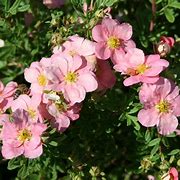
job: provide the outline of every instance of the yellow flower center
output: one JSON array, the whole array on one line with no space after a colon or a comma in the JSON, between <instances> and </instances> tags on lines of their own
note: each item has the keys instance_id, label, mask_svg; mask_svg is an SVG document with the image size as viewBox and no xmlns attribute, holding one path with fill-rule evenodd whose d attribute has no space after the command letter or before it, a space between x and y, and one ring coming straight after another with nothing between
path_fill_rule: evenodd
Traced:
<instances>
[{"instance_id":1,"label":"yellow flower center","mask_svg":"<svg viewBox=\"0 0 180 180\"><path fill-rule=\"evenodd\" d=\"M112 36L108 38L110 39L107 40L107 44L109 48L114 49L120 48L119 47L121 44L120 38L119 40L117 37Z\"/></svg>"},{"instance_id":2,"label":"yellow flower center","mask_svg":"<svg viewBox=\"0 0 180 180\"><path fill-rule=\"evenodd\" d=\"M78 53L74 50L70 50L72 51L69 51L69 55L73 57L74 56Z\"/></svg>"},{"instance_id":3,"label":"yellow flower center","mask_svg":"<svg viewBox=\"0 0 180 180\"><path fill-rule=\"evenodd\" d=\"M68 72L65 78L66 81L72 83L76 82L77 80L77 73L73 72Z\"/></svg>"},{"instance_id":4,"label":"yellow flower center","mask_svg":"<svg viewBox=\"0 0 180 180\"><path fill-rule=\"evenodd\" d=\"M170 109L170 103L168 101L164 100L165 101L161 101L155 106L157 110L161 113L168 113Z\"/></svg>"},{"instance_id":5,"label":"yellow flower center","mask_svg":"<svg viewBox=\"0 0 180 180\"><path fill-rule=\"evenodd\" d=\"M18 134L18 140L23 143L26 141L29 141L30 140L32 136L31 131L27 129L22 129L24 130L20 130Z\"/></svg>"},{"instance_id":6,"label":"yellow flower center","mask_svg":"<svg viewBox=\"0 0 180 180\"><path fill-rule=\"evenodd\" d=\"M27 111L31 119L34 119L36 115L36 111L34 109L28 108L28 110Z\"/></svg>"},{"instance_id":7,"label":"yellow flower center","mask_svg":"<svg viewBox=\"0 0 180 180\"><path fill-rule=\"evenodd\" d=\"M138 74L142 74L148 69L150 68L146 65L144 64L140 64L142 65L138 65L136 69L136 70Z\"/></svg>"},{"instance_id":8,"label":"yellow flower center","mask_svg":"<svg viewBox=\"0 0 180 180\"><path fill-rule=\"evenodd\" d=\"M45 75L41 74L40 74L37 79L40 86L45 86L47 83L47 79Z\"/></svg>"}]
</instances>

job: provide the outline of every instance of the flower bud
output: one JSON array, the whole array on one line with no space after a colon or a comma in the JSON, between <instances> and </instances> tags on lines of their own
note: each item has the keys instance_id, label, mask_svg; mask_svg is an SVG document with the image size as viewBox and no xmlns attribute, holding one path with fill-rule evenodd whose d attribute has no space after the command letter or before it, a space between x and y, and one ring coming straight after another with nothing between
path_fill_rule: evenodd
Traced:
<instances>
[{"instance_id":1,"label":"flower bud","mask_svg":"<svg viewBox=\"0 0 180 180\"><path fill-rule=\"evenodd\" d=\"M156 43L156 47L155 52L159 54L161 57L165 57L166 55L170 53L171 49L174 45L175 42L173 38L172 37L168 37L162 36L160 39L160 41L157 45Z\"/></svg>"}]
</instances>

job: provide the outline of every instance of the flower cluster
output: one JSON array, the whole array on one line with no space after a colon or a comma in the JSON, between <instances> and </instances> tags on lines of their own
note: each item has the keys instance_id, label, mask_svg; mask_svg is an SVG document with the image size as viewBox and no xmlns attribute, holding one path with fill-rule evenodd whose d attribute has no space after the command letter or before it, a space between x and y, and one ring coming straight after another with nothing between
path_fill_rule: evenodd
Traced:
<instances>
[{"instance_id":1,"label":"flower cluster","mask_svg":"<svg viewBox=\"0 0 180 180\"><path fill-rule=\"evenodd\" d=\"M9 82L5 87L0 82L0 108L1 112L0 119L0 124L2 127L0 137L2 141L2 155L8 159L22 155L29 158L35 158L41 155L43 151L41 146L45 143L43 140L43 134L47 127L48 122L59 131L62 132L68 128L71 122L78 119L82 105L87 93L95 91L105 91L109 88L113 87L116 81L116 78L109 64L113 64L113 69L125 76L124 85L129 86L139 83L143 83L140 89L139 95L140 101L144 106L138 115L139 122L144 126L148 127L157 126L159 133L165 135L172 133L176 130L178 123L177 116L180 116L180 112L178 109L180 102L179 89L175 84L167 79L160 77L160 73L169 66L169 62L163 59L157 54L145 55L143 51L137 48L132 38L132 26L127 23L122 23L110 18L104 18L101 23L95 26L92 30L92 37L94 42L77 35L70 36L61 46L56 46L53 50L52 56L48 58L42 58L40 61L34 62L29 67L24 70L24 75L25 79L30 85L30 90L25 93L16 82ZM11 114L6 114L6 109L10 109ZM22 92L17 96L18 91ZM112 62L107 62L110 58Z\"/></svg>"},{"instance_id":2,"label":"flower cluster","mask_svg":"<svg viewBox=\"0 0 180 180\"><path fill-rule=\"evenodd\" d=\"M123 83L126 86L130 86L139 83L143 83L140 89L139 95L140 101L144 107L138 114L139 121L143 126L148 127L157 126L159 133L163 135L167 135L175 131L178 125L178 121L177 117L180 116L180 112L178 108L180 101L179 90L177 86L171 81L160 76L159 74L169 66L169 62L166 60L160 58L165 56L161 53L157 54L144 55L144 52L140 49L136 48L135 42L131 39L132 35L132 28L130 24L124 23L120 23L115 20L107 18L103 20L101 24L97 25L93 28L92 33L93 38L96 42L95 49L95 53L97 57L103 60L110 58L114 65L114 69L119 72L126 77ZM172 47L174 44L174 39L170 37L161 37L161 44L164 43Z\"/></svg>"},{"instance_id":3,"label":"flower cluster","mask_svg":"<svg viewBox=\"0 0 180 180\"><path fill-rule=\"evenodd\" d=\"M34 62L29 67L24 70L24 75L25 79L30 85L29 90L23 90L25 87L14 82L10 82L4 87L3 83L0 83L0 90L1 94L0 99L0 109L1 107L0 123L2 126L1 132L2 148L2 156L9 159L23 154L25 157L32 158L36 158L42 154L42 146L45 142L43 140L43 133L47 128L47 121L55 128L59 131L62 132L68 128L70 124L70 122L78 119L82 104L88 92L99 91L103 90L104 91L114 86L116 79L109 63L98 59L95 54L95 43L77 35L75 35L70 37L59 47L54 48L52 56L48 58L42 58L40 61ZM10 109L11 114L6 114L6 110Z\"/></svg>"}]
</instances>

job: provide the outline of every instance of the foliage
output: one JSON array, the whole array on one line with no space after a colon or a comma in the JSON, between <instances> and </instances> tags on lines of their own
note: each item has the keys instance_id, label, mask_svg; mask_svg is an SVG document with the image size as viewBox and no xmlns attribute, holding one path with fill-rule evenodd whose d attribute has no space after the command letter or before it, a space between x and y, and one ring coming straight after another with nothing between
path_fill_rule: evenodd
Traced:
<instances>
[{"instance_id":1,"label":"foliage","mask_svg":"<svg viewBox=\"0 0 180 180\"><path fill-rule=\"evenodd\" d=\"M167 172L169 168L173 166L180 170L180 158L179 137L174 133L168 136L160 136L155 128L145 128L141 126L137 119L137 113L142 108L138 98L139 86L128 87L124 87L122 83L123 79L117 74L117 81L115 87L105 93L96 92L89 94L83 104L80 119L72 123L69 129L62 133L57 132L54 130L48 130L44 151L42 156L36 159L28 159L20 157L9 160L7 166L7 161L1 157L0 166L0 179L35 179L62 179L66 180L71 179L76 180L85 179L104 179L145 179L149 173L160 177ZM0 48L0 74L1 80L5 83L14 80L20 83L24 82L23 71L32 62L51 55L53 47L61 44L66 40L68 36L76 34L87 38L92 39L91 29L105 16L104 10L110 6L112 9L111 13L114 18L130 23L133 27L133 38L138 47L142 49L149 54L153 52L153 47L159 40L162 35L175 36L176 43L171 52L166 58L170 63L169 69L164 72L164 76L173 80L179 85L180 81L179 65L180 65L179 53L180 41L177 29L180 25L178 21L180 4L177 0L157 0L155 15L152 14L151 6L153 1L129 0L100 0L94 1L93 9L83 13L83 0L74 0L68 1L65 5L58 9L49 9L43 5L41 1L31 0L0 0L0 39L5 40L5 46ZM27 13L32 13L33 19L31 24L27 25L24 18ZM155 16L153 31L149 31L150 22L153 18ZM8 178L9 171L5 170L7 168L13 172ZM77 21L80 17L83 21L81 24ZM87 0L88 8L92 1Z\"/></svg>"}]
</instances>

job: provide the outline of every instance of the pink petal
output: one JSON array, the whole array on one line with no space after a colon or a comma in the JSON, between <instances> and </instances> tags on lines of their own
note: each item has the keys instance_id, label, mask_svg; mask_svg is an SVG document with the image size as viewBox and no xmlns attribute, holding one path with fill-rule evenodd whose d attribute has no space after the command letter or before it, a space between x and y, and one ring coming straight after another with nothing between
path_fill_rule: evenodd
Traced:
<instances>
[{"instance_id":1,"label":"pink petal","mask_svg":"<svg viewBox=\"0 0 180 180\"><path fill-rule=\"evenodd\" d=\"M155 66L158 67L156 66L168 67L169 66L169 62L163 59L162 58L161 60L159 55L148 55L150 56L146 56L146 64L149 66Z\"/></svg>"},{"instance_id":2,"label":"pink petal","mask_svg":"<svg viewBox=\"0 0 180 180\"><path fill-rule=\"evenodd\" d=\"M146 83L155 83L159 80L159 76L149 77L145 76L141 75L143 76L139 76L141 77L139 78L141 82Z\"/></svg>"},{"instance_id":3,"label":"pink petal","mask_svg":"<svg viewBox=\"0 0 180 180\"><path fill-rule=\"evenodd\" d=\"M44 89L44 87L43 86L39 86L39 84L37 83L33 83L33 85L32 83L30 87L31 91L31 95L38 94L42 94Z\"/></svg>"},{"instance_id":4,"label":"pink petal","mask_svg":"<svg viewBox=\"0 0 180 180\"><path fill-rule=\"evenodd\" d=\"M171 90L171 84L169 80L165 78L163 78L161 77L157 82L158 87L158 91L161 92L161 98L164 99L166 98Z\"/></svg>"},{"instance_id":5,"label":"pink petal","mask_svg":"<svg viewBox=\"0 0 180 180\"><path fill-rule=\"evenodd\" d=\"M2 131L2 138L6 140L7 139L13 139L17 137L17 131L14 123L12 123L8 121L7 120L4 124Z\"/></svg>"},{"instance_id":6,"label":"pink petal","mask_svg":"<svg viewBox=\"0 0 180 180\"><path fill-rule=\"evenodd\" d=\"M52 59L50 58L43 58L40 60L40 64L44 67L48 67L52 65Z\"/></svg>"},{"instance_id":7,"label":"pink petal","mask_svg":"<svg viewBox=\"0 0 180 180\"><path fill-rule=\"evenodd\" d=\"M109 57L110 59L111 54L111 50L107 47L106 43L102 42L104 43L97 43L95 46L95 53L97 57L98 58L104 60L108 59Z\"/></svg>"},{"instance_id":8,"label":"pink petal","mask_svg":"<svg viewBox=\"0 0 180 180\"><path fill-rule=\"evenodd\" d=\"M34 136L38 136L42 135L42 134L47 128L48 127L44 124L40 123L36 123L32 125L31 129L32 133Z\"/></svg>"},{"instance_id":9,"label":"pink petal","mask_svg":"<svg viewBox=\"0 0 180 180\"><path fill-rule=\"evenodd\" d=\"M81 74L78 79L78 84L79 84L84 87L84 88L86 91L87 92L91 92L96 90L98 86L97 81L94 76L90 73L85 73L87 74L83 73L85 74Z\"/></svg>"},{"instance_id":10,"label":"pink petal","mask_svg":"<svg viewBox=\"0 0 180 180\"><path fill-rule=\"evenodd\" d=\"M122 49L122 48L118 49L115 49L112 55L111 59L114 65L118 64L123 63L125 57L125 53Z\"/></svg>"},{"instance_id":11,"label":"pink petal","mask_svg":"<svg viewBox=\"0 0 180 180\"><path fill-rule=\"evenodd\" d=\"M172 167L171 167L169 171L169 173L174 179L172 180L178 180L178 172L176 168Z\"/></svg>"},{"instance_id":12,"label":"pink petal","mask_svg":"<svg viewBox=\"0 0 180 180\"><path fill-rule=\"evenodd\" d=\"M12 81L13 82L9 82L5 87L2 94L3 94L4 97L7 97L12 96L16 89L18 85L17 83Z\"/></svg>"},{"instance_id":13,"label":"pink petal","mask_svg":"<svg viewBox=\"0 0 180 180\"><path fill-rule=\"evenodd\" d=\"M81 86L76 84L71 84L73 85L68 85L65 87L65 91L64 94L65 98L69 99L69 100L72 104L76 104L75 103L83 101L85 98L86 93L85 89Z\"/></svg>"},{"instance_id":14,"label":"pink petal","mask_svg":"<svg viewBox=\"0 0 180 180\"><path fill-rule=\"evenodd\" d=\"M178 120L174 115L170 114L164 114L166 115L162 115L159 122L158 126L158 130L160 134L164 135L168 135L174 132L176 129L178 125Z\"/></svg>"},{"instance_id":15,"label":"pink petal","mask_svg":"<svg viewBox=\"0 0 180 180\"><path fill-rule=\"evenodd\" d=\"M127 60L131 65L135 67L139 65L144 64L145 60L144 54L142 50L135 48L133 49L129 49L126 55L125 56Z\"/></svg>"},{"instance_id":16,"label":"pink petal","mask_svg":"<svg viewBox=\"0 0 180 180\"><path fill-rule=\"evenodd\" d=\"M132 85L140 82L139 76L138 75L136 76L131 76L127 78L123 81L124 86L131 86Z\"/></svg>"},{"instance_id":17,"label":"pink petal","mask_svg":"<svg viewBox=\"0 0 180 180\"><path fill-rule=\"evenodd\" d=\"M29 82L30 83L32 83L37 82L37 78L39 74L39 71L37 69L33 68L26 68L24 71L25 80Z\"/></svg>"},{"instance_id":18,"label":"pink petal","mask_svg":"<svg viewBox=\"0 0 180 180\"><path fill-rule=\"evenodd\" d=\"M72 72L74 72L78 69L80 68L83 63L83 61L81 57L77 55L76 57L75 55L71 61L69 58L68 63L68 70Z\"/></svg>"},{"instance_id":19,"label":"pink petal","mask_svg":"<svg viewBox=\"0 0 180 180\"><path fill-rule=\"evenodd\" d=\"M157 123L158 125L159 119L158 114L154 108L150 108L152 109L141 109L138 114L138 119L141 124L146 127L152 127L156 125Z\"/></svg>"},{"instance_id":20,"label":"pink petal","mask_svg":"<svg viewBox=\"0 0 180 180\"><path fill-rule=\"evenodd\" d=\"M134 41L133 40L129 40L125 42L124 41L125 48L124 48L126 52L130 49L135 48L136 48L136 45Z\"/></svg>"},{"instance_id":21,"label":"pink petal","mask_svg":"<svg viewBox=\"0 0 180 180\"><path fill-rule=\"evenodd\" d=\"M94 54L95 52L95 43L86 39L84 39L80 48L78 51L79 51L80 55L84 56L88 56Z\"/></svg>"},{"instance_id":22,"label":"pink petal","mask_svg":"<svg viewBox=\"0 0 180 180\"><path fill-rule=\"evenodd\" d=\"M163 67L154 66L146 70L143 74L143 76L156 76L160 74L163 70Z\"/></svg>"},{"instance_id":23,"label":"pink petal","mask_svg":"<svg viewBox=\"0 0 180 180\"><path fill-rule=\"evenodd\" d=\"M92 35L93 39L97 42L104 42L107 40L107 36L108 35L104 34L104 30L102 26L103 25L96 25L92 30Z\"/></svg>"},{"instance_id":24,"label":"pink petal","mask_svg":"<svg viewBox=\"0 0 180 180\"><path fill-rule=\"evenodd\" d=\"M1 151L4 158L7 159L11 159L15 157L17 157L23 154L24 150L24 147L23 146L17 147L19 148L12 146L14 145L8 144L3 144L2 149L2 151Z\"/></svg>"},{"instance_id":25,"label":"pink petal","mask_svg":"<svg viewBox=\"0 0 180 180\"><path fill-rule=\"evenodd\" d=\"M30 141L25 142L24 145L25 150L28 149L32 149L32 150L36 148L37 148L37 145L38 147L41 142L41 140L40 136L35 136L33 135L30 140Z\"/></svg>"},{"instance_id":26,"label":"pink petal","mask_svg":"<svg viewBox=\"0 0 180 180\"><path fill-rule=\"evenodd\" d=\"M115 28L116 28L119 23L119 22L113 19L108 18L104 18L102 21L102 32L108 37L110 36L108 35L113 35L113 32Z\"/></svg>"},{"instance_id":27,"label":"pink petal","mask_svg":"<svg viewBox=\"0 0 180 180\"><path fill-rule=\"evenodd\" d=\"M42 144L41 144L36 148L35 149L27 148L25 149L24 156L31 159L39 157L43 152Z\"/></svg>"},{"instance_id":28,"label":"pink petal","mask_svg":"<svg viewBox=\"0 0 180 180\"><path fill-rule=\"evenodd\" d=\"M175 116L180 116L180 96L176 97L178 98L172 99L173 113Z\"/></svg>"},{"instance_id":29,"label":"pink petal","mask_svg":"<svg viewBox=\"0 0 180 180\"><path fill-rule=\"evenodd\" d=\"M26 95L20 95L18 98L11 103L11 107L13 112L18 109L22 109L27 110L28 106L29 103L30 105L30 97Z\"/></svg>"},{"instance_id":30,"label":"pink petal","mask_svg":"<svg viewBox=\"0 0 180 180\"><path fill-rule=\"evenodd\" d=\"M54 66L59 68L61 71L62 74L63 72L63 75L66 75L68 71L68 61L64 58L61 56L58 55L60 54L56 54L55 56L54 54L52 60L54 61L53 64Z\"/></svg>"},{"instance_id":31,"label":"pink petal","mask_svg":"<svg viewBox=\"0 0 180 180\"><path fill-rule=\"evenodd\" d=\"M177 86L171 81L170 80L171 86L171 90L169 94L167 95L166 99L170 101L176 98L179 94L179 90L178 86Z\"/></svg>"},{"instance_id":32,"label":"pink petal","mask_svg":"<svg viewBox=\"0 0 180 180\"><path fill-rule=\"evenodd\" d=\"M114 27L114 33L118 38L126 41L130 39L132 35L132 26L130 24L126 23L123 23L117 26L116 27L115 29Z\"/></svg>"},{"instance_id":33,"label":"pink petal","mask_svg":"<svg viewBox=\"0 0 180 180\"><path fill-rule=\"evenodd\" d=\"M157 98L154 94L156 93L154 93L156 89L156 85L143 83L139 92L139 98L141 103L143 104L147 102L154 102L154 99L159 102L159 98L158 100Z\"/></svg>"},{"instance_id":34,"label":"pink petal","mask_svg":"<svg viewBox=\"0 0 180 180\"><path fill-rule=\"evenodd\" d=\"M70 119L66 116L61 114L58 118L54 119L56 120L56 124L58 124L58 127L57 127L59 131L63 131L67 128L69 127L70 123Z\"/></svg>"}]
</instances>

